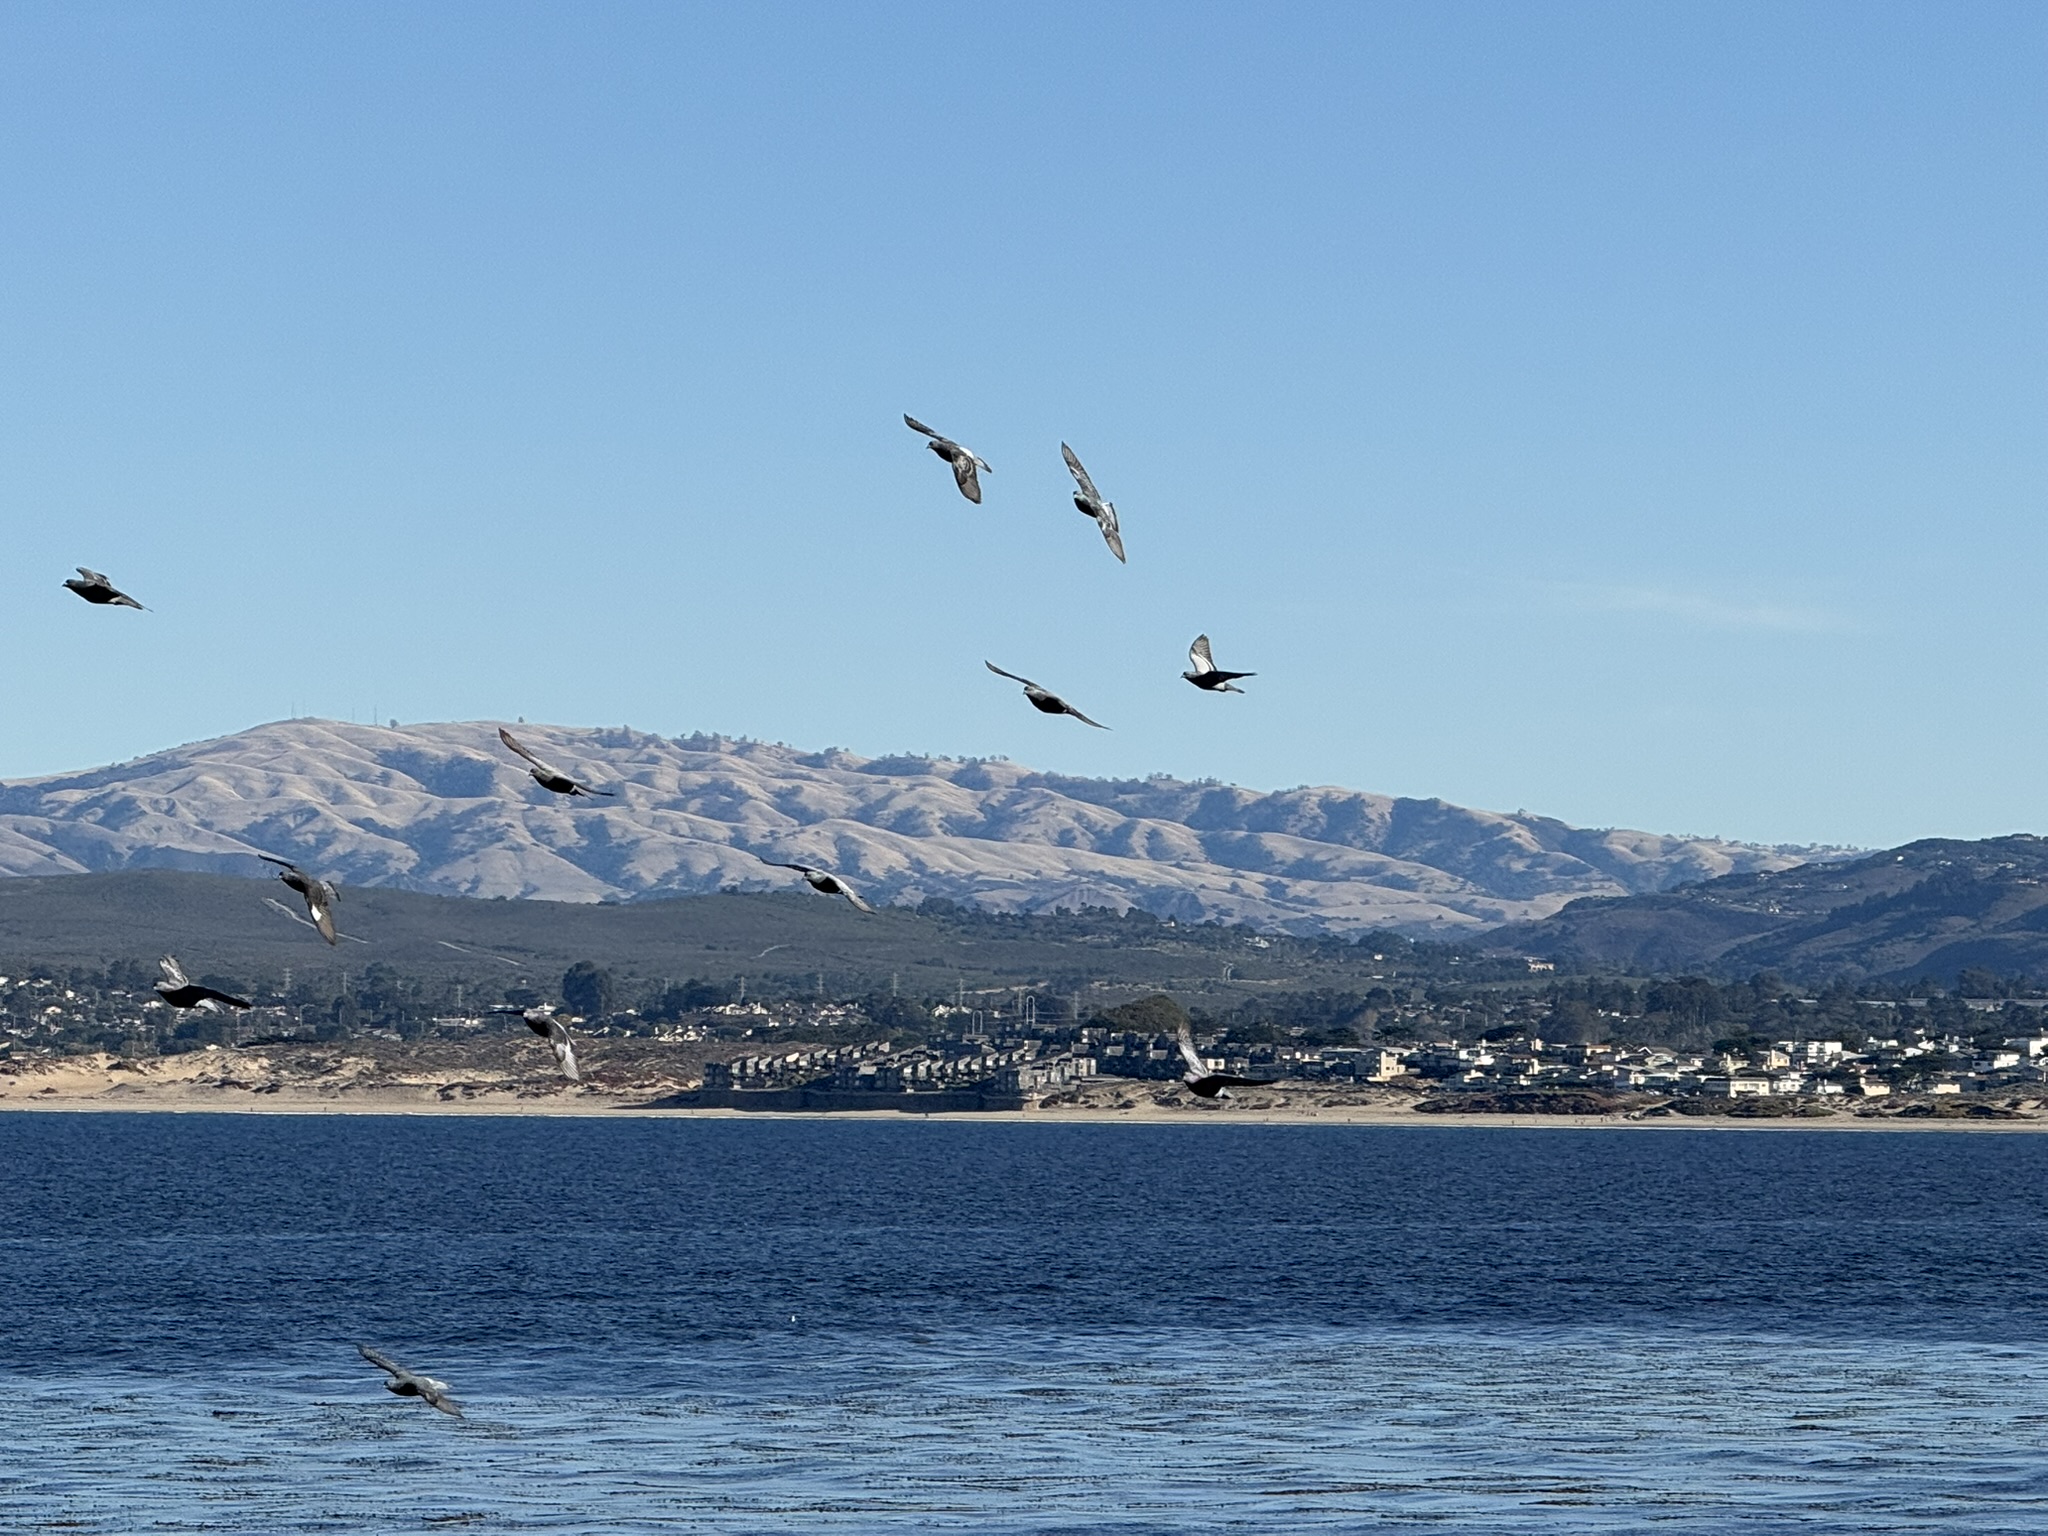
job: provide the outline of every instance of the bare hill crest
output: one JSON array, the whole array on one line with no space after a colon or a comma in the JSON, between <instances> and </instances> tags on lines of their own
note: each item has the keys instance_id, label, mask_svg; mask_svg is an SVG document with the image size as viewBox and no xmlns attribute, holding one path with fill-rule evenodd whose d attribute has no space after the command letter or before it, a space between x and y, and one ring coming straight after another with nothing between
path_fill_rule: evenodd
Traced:
<instances>
[{"instance_id":1,"label":"bare hill crest","mask_svg":"<svg viewBox=\"0 0 2048 1536\"><path fill-rule=\"evenodd\" d=\"M1324 787L1262 793L1206 781L1085 779L1036 772L1004 760L861 757L702 735L672 739L632 730L518 725L520 737L564 770L619 792L617 800L563 802L537 788L497 742L495 721L395 728L293 719L154 754L133 762L0 786L0 875L40 875L156 868L247 874L257 850L289 857L350 884L469 896L601 901L787 885L755 855L832 866L878 903L942 898L1007 912L1138 906L1165 918L1226 921L1302 933L1389 929L1446 937L1545 916L1577 897L1647 894L1716 876L1787 868L1818 852L1617 830L1580 830L1553 820Z\"/></svg>"}]
</instances>

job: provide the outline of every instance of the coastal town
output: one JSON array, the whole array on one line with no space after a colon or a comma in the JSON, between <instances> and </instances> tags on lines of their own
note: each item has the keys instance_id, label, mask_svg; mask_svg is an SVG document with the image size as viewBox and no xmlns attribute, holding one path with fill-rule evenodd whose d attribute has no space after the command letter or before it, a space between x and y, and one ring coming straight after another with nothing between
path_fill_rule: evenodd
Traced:
<instances>
[{"instance_id":1,"label":"coastal town","mask_svg":"<svg viewBox=\"0 0 2048 1536\"><path fill-rule=\"evenodd\" d=\"M1164 993L1089 1006L1021 988L921 1004L792 997L714 1002L715 989L697 984L685 1007L570 1015L591 1075L576 1090L683 1107L830 1112L897 1108L924 1113L1187 1104L1178 1030L1188 1024L1207 1070L1243 1079L1222 1107L1381 1104L1438 1113L1657 1113L1810 1118L1839 1113L2031 1114L2048 1096L2048 997L1774 997L1780 1017L1840 1025L1768 1037L1740 1028L1699 1050L1630 1042L1627 1016L1604 1018L1558 988L1544 994L1369 993L1342 1028L1192 1018ZM485 1008L433 1013L389 1011L405 986L390 977L319 1007L271 997L244 1013L179 1015L116 968L97 978L31 971L0 978L0 1076L24 1088L60 1064L88 1059L139 1075L146 1065L206 1052L214 1062L353 1060L352 1084L417 1082L448 1103L501 1091L544 1092L545 1060L519 1054L516 1027ZM262 1089L252 1068L193 1064L184 1075Z\"/></svg>"}]
</instances>

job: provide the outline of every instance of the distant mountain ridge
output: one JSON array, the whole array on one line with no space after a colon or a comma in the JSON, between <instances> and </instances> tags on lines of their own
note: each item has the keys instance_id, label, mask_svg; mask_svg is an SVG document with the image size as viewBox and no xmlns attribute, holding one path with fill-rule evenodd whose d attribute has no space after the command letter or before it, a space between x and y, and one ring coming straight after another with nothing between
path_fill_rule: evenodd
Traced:
<instances>
[{"instance_id":1,"label":"distant mountain ridge","mask_svg":"<svg viewBox=\"0 0 2048 1536\"><path fill-rule=\"evenodd\" d=\"M1008 912L1134 906L1184 921L1215 919L1304 934L1388 928L1446 938L1547 915L1575 898L1659 892L1719 875L1779 870L1830 852L1567 826L1559 821L1325 787L1262 794L1207 781L1090 779L1035 772L1002 759L862 758L703 735L672 739L624 728L585 730L519 724L520 738L564 770L620 792L616 800L564 802L539 790L498 742L493 721L385 727L291 719L98 769L0 785L0 875L40 875L153 868L253 874L256 851L288 856L350 884L469 896L613 901L789 884L754 855L830 865L879 903L939 897Z\"/></svg>"},{"instance_id":2,"label":"distant mountain ridge","mask_svg":"<svg viewBox=\"0 0 2048 1536\"><path fill-rule=\"evenodd\" d=\"M1928 839L1852 860L1732 876L1660 894L1576 902L1544 921L1501 929L1488 939L1568 966L1660 972L1692 970L1736 978L1770 970L1798 980L1927 978L1951 984L1965 968L2048 979L2048 839L2026 833L1975 841Z\"/></svg>"}]
</instances>

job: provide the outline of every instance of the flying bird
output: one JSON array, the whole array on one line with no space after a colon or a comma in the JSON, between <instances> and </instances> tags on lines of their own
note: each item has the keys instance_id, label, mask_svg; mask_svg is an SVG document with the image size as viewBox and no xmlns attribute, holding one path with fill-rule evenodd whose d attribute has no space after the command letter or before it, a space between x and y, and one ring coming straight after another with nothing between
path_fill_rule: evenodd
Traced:
<instances>
[{"instance_id":1,"label":"flying bird","mask_svg":"<svg viewBox=\"0 0 2048 1536\"><path fill-rule=\"evenodd\" d=\"M144 606L130 596L114 587L104 574L82 567L77 567L79 577L67 580L62 584L88 602L97 605L123 606L141 610Z\"/></svg>"},{"instance_id":2,"label":"flying bird","mask_svg":"<svg viewBox=\"0 0 2048 1536\"><path fill-rule=\"evenodd\" d=\"M504 745L532 765L529 769L530 776L545 789L564 796L589 795L613 796L614 790L592 788L562 773L534 754L501 726L498 733Z\"/></svg>"},{"instance_id":3,"label":"flying bird","mask_svg":"<svg viewBox=\"0 0 2048 1536\"><path fill-rule=\"evenodd\" d=\"M1232 686L1234 680L1257 675L1251 672L1232 672L1218 669L1214 663L1208 636L1204 634L1197 636L1189 651L1190 670L1182 674L1185 680L1205 691L1243 694L1245 690Z\"/></svg>"},{"instance_id":4,"label":"flying bird","mask_svg":"<svg viewBox=\"0 0 2048 1536\"><path fill-rule=\"evenodd\" d=\"M338 892L333 884L312 875L287 860L259 853L258 858L280 867L279 879L304 898L309 917L323 938L331 945L336 945L338 941L332 910L338 901Z\"/></svg>"},{"instance_id":5,"label":"flying bird","mask_svg":"<svg viewBox=\"0 0 2048 1536\"><path fill-rule=\"evenodd\" d=\"M1232 1087L1258 1087L1271 1086L1274 1080L1262 1080L1212 1072L1197 1051L1189 1026L1183 1022L1178 1033L1178 1046L1187 1067L1182 1079L1185 1086L1198 1097L1208 1099L1230 1096L1227 1090Z\"/></svg>"},{"instance_id":6,"label":"flying bird","mask_svg":"<svg viewBox=\"0 0 2048 1536\"><path fill-rule=\"evenodd\" d=\"M1087 472L1069 446L1062 442L1061 448L1062 455L1078 486L1073 498L1077 509L1095 520L1110 550L1121 563L1126 559L1118 518L1114 505L1101 497Z\"/></svg>"},{"instance_id":7,"label":"flying bird","mask_svg":"<svg viewBox=\"0 0 2048 1536\"><path fill-rule=\"evenodd\" d=\"M776 861L757 855L766 864L795 871L800 874L813 889L829 896L843 896L859 912L870 913L873 909L840 877L829 871L805 864Z\"/></svg>"},{"instance_id":8,"label":"flying bird","mask_svg":"<svg viewBox=\"0 0 2048 1536\"><path fill-rule=\"evenodd\" d=\"M905 414L904 422L913 430L929 438L928 449L951 464L960 493L972 503L980 504L982 498L977 471L992 472L992 468L969 449Z\"/></svg>"},{"instance_id":9,"label":"flying bird","mask_svg":"<svg viewBox=\"0 0 2048 1536\"><path fill-rule=\"evenodd\" d=\"M252 1006L251 1002L213 988L191 982L174 956L165 955L158 962L162 978L154 988L165 1001L176 1009L220 1012L229 1009L246 1010Z\"/></svg>"},{"instance_id":10,"label":"flying bird","mask_svg":"<svg viewBox=\"0 0 2048 1536\"><path fill-rule=\"evenodd\" d=\"M580 1082L580 1073L570 1033L552 1005L527 1008L505 1006L491 1009L494 1014L518 1015L532 1032L548 1041L559 1067L567 1079L573 1082Z\"/></svg>"},{"instance_id":11,"label":"flying bird","mask_svg":"<svg viewBox=\"0 0 2048 1536\"><path fill-rule=\"evenodd\" d=\"M449 1394L451 1390L447 1383L407 1370L377 1351L359 1343L359 1353L369 1362L389 1374L392 1379L383 1384L390 1393L405 1397L417 1397L441 1412L459 1418L463 1417L460 1408Z\"/></svg>"},{"instance_id":12,"label":"flying bird","mask_svg":"<svg viewBox=\"0 0 2048 1536\"><path fill-rule=\"evenodd\" d=\"M1050 714L1067 714L1095 728L1110 729L1088 717L1063 699L1029 680L1006 671L985 660L985 665L991 672L1022 684L1027 698L1032 705L1042 712Z\"/></svg>"}]
</instances>

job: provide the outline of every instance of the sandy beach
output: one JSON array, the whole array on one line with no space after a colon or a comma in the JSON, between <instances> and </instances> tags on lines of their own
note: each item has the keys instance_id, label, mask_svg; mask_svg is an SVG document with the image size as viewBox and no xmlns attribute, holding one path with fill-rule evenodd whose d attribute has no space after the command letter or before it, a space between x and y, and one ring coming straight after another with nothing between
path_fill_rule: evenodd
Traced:
<instances>
[{"instance_id":1,"label":"sandy beach","mask_svg":"<svg viewBox=\"0 0 2048 1536\"><path fill-rule=\"evenodd\" d=\"M593 1081L573 1085L537 1069L534 1051L517 1049L454 1060L418 1059L419 1053L365 1051L354 1042L320 1051L206 1051L137 1061L102 1054L5 1063L0 1073L0 1111L607 1117L763 1119L764 1112L663 1103L691 1085L662 1063L634 1062L638 1070L593 1074ZM2035 1100L1996 1117L1903 1105L1871 1114L1844 1107L1827 1114L1758 1118L1715 1115L1433 1113L1417 1110L1424 1096L1412 1089L1357 1089L1305 1083L1245 1094L1237 1101L1203 1102L1160 1083L1109 1079L1018 1112L773 1112L781 1118L822 1118L889 1123L909 1118L1018 1124L1339 1125L1433 1128L1688 1131L1968 1132L2029 1133L2048 1131L2048 1115Z\"/></svg>"}]
</instances>

